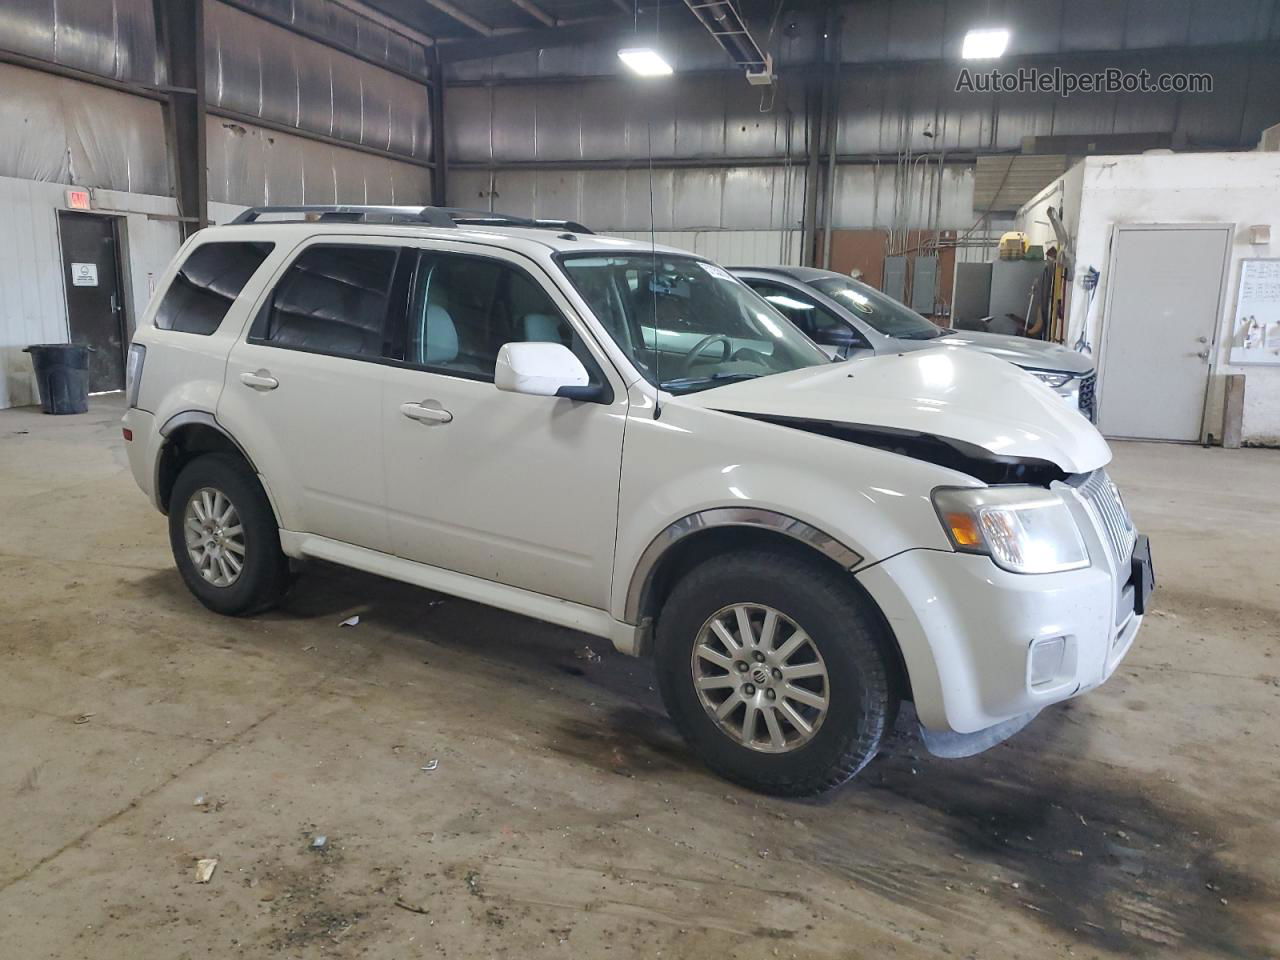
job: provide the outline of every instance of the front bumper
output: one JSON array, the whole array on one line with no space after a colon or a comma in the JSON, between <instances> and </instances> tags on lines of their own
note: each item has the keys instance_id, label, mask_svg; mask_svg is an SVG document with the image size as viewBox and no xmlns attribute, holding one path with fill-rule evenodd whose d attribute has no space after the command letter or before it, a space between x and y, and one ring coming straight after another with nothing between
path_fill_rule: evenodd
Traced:
<instances>
[{"instance_id":1,"label":"front bumper","mask_svg":"<svg viewBox=\"0 0 1280 960\"><path fill-rule=\"evenodd\" d=\"M1090 554L1090 567L1055 574L1023 575L1003 571L985 556L924 549L907 551L859 572L856 576L884 612L902 650L920 723L930 731L965 734L982 731L1095 688L1110 677L1131 646L1143 619L1136 611L1131 558L1117 559L1101 527L1077 495L1067 492ZM1054 670L1038 669L1032 656L1037 644L1060 641L1063 656Z\"/></svg>"}]
</instances>

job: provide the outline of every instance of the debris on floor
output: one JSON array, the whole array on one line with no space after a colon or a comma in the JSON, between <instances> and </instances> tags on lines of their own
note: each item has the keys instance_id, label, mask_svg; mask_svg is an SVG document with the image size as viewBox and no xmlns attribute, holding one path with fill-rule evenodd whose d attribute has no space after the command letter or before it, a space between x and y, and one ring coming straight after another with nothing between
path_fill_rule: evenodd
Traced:
<instances>
[{"instance_id":1,"label":"debris on floor","mask_svg":"<svg viewBox=\"0 0 1280 960\"><path fill-rule=\"evenodd\" d=\"M208 883L211 879L220 861L216 858L207 858L197 860L195 871L195 882L202 884Z\"/></svg>"},{"instance_id":2,"label":"debris on floor","mask_svg":"<svg viewBox=\"0 0 1280 960\"><path fill-rule=\"evenodd\" d=\"M354 615L342 621L338 626L349 627L354 627L360 623L360 615Z\"/></svg>"},{"instance_id":3,"label":"debris on floor","mask_svg":"<svg viewBox=\"0 0 1280 960\"><path fill-rule=\"evenodd\" d=\"M426 765L422 766L421 770L425 772L430 772L436 770L439 765L439 760L433 758L426 763Z\"/></svg>"},{"instance_id":4,"label":"debris on floor","mask_svg":"<svg viewBox=\"0 0 1280 960\"><path fill-rule=\"evenodd\" d=\"M408 902L401 898L394 900L394 905L399 908L409 912L424 915L429 914L429 910L425 906L417 905Z\"/></svg>"},{"instance_id":5,"label":"debris on floor","mask_svg":"<svg viewBox=\"0 0 1280 960\"><path fill-rule=\"evenodd\" d=\"M601 662L602 656L597 653L588 645L584 646L575 650L574 655L577 659L592 663L596 663Z\"/></svg>"},{"instance_id":6,"label":"debris on floor","mask_svg":"<svg viewBox=\"0 0 1280 960\"><path fill-rule=\"evenodd\" d=\"M73 721L76 724L83 724L88 723L95 714L91 713L86 713L77 716Z\"/></svg>"},{"instance_id":7,"label":"debris on floor","mask_svg":"<svg viewBox=\"0 0 1280 960\"><path fill-rule=\"evenodd\" d=\"M311 848L314 850L322 850L326 849L328 843L328 839L326 835L317 835L312 839Z\"/></svg>"}]
</instances>

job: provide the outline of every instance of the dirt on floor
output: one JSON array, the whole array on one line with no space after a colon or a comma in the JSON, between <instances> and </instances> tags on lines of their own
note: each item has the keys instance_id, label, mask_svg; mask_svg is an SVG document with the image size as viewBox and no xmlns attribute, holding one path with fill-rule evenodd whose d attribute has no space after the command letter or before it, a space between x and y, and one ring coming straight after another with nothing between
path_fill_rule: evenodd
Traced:
<instances>
[{"instance_id":1,"label":"dirt on floor","mask_svg":"<svg viewBox=\"0 0 1280 960\"><path fill-rule=\"evenodd\" d=\"M19 959L180 960L187 958L609 957L613 958L1278 957L1280 949L1280 452L1117 443L1113 473L1153 545L1161 585L1133 652L1105 688L1045 713L1012 741L972 760L936 761L923 753L905 712L891 746L848 788L813 803L762 798L717 780L691 757L662 712L649 666L558 628L336 567L309 565L281 610L249 619L222 619L199 606L181 584L169 557L165 523L132 484L118 432L119 404L96 401L86 416L47 418L29 409L0 413L0 955ZM196 883L197 860L218 860L209 882Z\"/></svg>"}]
</instances>

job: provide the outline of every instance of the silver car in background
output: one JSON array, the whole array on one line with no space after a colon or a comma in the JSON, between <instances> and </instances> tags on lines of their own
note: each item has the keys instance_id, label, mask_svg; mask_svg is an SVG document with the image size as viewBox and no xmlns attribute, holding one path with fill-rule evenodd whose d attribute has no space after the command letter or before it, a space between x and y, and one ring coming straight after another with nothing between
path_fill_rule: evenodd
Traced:
<instances>
[{"instance_id":1,"label":"silver car in background","mask_svg":"<svg viewBox=\"0 0 1280 960\"><path fill-rule=\"evenodd\" d=\"M1007 360L1037 376L1090 420L1096 420L1095 395L1096 368L1091 358L1056 344L1028 338L940 327L901 303L870 286L839 273L812 267L771 267L731 268L731 272L742 280L833 356L846 357L906 352L940 346L975 349Z\"/></svg>"}]
</instances>

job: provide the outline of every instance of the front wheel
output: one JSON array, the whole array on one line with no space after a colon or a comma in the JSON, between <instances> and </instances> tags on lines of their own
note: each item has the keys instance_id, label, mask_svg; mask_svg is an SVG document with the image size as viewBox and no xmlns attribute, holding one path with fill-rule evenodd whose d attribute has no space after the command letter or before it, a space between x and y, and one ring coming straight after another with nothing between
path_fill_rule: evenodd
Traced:
<instances>
[{"instance_id":1,"label":"front wheel","mask_svg":"<svg viewBox=\"0 0 1280 960\"><path fill-rule=\"evenodd\" d=\"M660 687L667 709L684 737L714 771L748 788L775 795L804 796L828 790L849 780L876 755L895 718L897 703L884 630L847 574L784 549L758 549L713 558L697 566L674 587L657 624L656 655Z\"/></svg>"}]
</instances>

